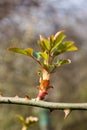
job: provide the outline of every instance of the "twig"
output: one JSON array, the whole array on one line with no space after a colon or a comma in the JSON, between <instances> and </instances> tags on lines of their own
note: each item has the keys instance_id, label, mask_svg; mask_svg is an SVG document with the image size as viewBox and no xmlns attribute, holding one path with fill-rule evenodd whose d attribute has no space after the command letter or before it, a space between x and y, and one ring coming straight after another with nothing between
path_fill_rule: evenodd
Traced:
<instances>
[{"instance_id":1,"label":"twig","mask_svg":"<svg viewBox=\"0 0 87 130\"><path fill-rule=\"evenodd\" d=\"M67 109L74 110L87 110L87 103L59 103L49 102L38 100L40 101L34 100L36 99L27 100L26 98L12 97L0 97L0 104L13 104L22 105L31 106L44 108L52 110L63 110Z\"/></svg>"}]
</instances>

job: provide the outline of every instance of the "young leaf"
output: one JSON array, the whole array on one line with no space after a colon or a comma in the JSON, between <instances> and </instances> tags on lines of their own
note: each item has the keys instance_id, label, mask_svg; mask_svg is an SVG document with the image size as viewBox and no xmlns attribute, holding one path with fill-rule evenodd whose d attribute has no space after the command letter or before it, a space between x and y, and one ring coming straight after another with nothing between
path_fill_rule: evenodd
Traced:
<instances>
[{"instance_id":1,"label":"young leaf","mask_svg":"<svg viewBox=\"0 0 87 130\"><path fill-rule=\"evenodd\" d=\"M52 48L51 51L55 50L61 43L64 39L66 36L64 35L64 31L59 31L61 32L56 33L54 37L54 43Z\"/></svg>"},{"instance_id":2,"label":"young leaf","mask_svg":"<svg viewBox=\"0 0 87 130\"><path fill-rule=\"evenodd\" d=\"M75 51L79 49L77 47L73 45L74 46L72 46L68 48L67 47L67 51Z\"/></svg>"},{"instance_id":3,"label":"young leaf","mask_svg":"<svg viewBox=\"0 0 87 130\"><path fill-rule=\"evenodd\" d=\"M58 60L56 64L58 67L64 64L70 64L71 62L71 60L69 59L65 59L63 60Z\"/></svg>"},{"instance_id":4,"label":"young leaf","mask_svg":"<svg viewBox=\"0 0 87 130\"><path fill-rule=\"evenodd\" d=\"M43 42L39 40L38 43L39 46L43 52L45 51L45 47L43 43L41 43Z\"/></svg>"},{"instance_id":5,"label":"young leaf","mask_svg":"<svg viewBox=\"0 0 87 130\"><path fill-rule=\"evenodd\" d=\"M51 52L51 56L54 57L64 52L65 52L65 46L62 44L60 44L59 47L56 48L55 51Z\"/></svg>"},{"instance_id":6,"label":"young leaf","mask_svg":"<svg viewBox=\"0 0 87 130\"><path fill-rule=\"evenodd\" d=\"M66 51L73 51L78 50L78 48L72 44L74 44L74 42L72 41L68 41L63 43L65 50Z\"/></svg>"},{"instance_id":7,"label":"young leaf","mask_svg":"<svg viewBox=\"0 0 87 130\"><path fill-rule=\"evenodd\" d=\"M64 47L68 47L67 48L72 46L74 43L74 41L67 41L62 43L66 46Z\"/></svg>"},{"instance_id":8,"label":"young leaf","mask_svg":"<svg viewBox=\"0 0 87 130\"><path fill-rule=\"evenodd\" d=\"M54 44L54 36L53 35L49 37L48 38L50 44L50 48L51 50Z\"/></svg>"},{"instance_id":9,"label":"young leaf","mask_svg":"<svg viewBox=\"0 0 87 130\"><path fill-rule=\"evenodd\" d=\"M26 48L25 50L28 56L34 57L36 60L40 60L40 53L39 52L35 52L32 48Z\"/></svg>"},{"instance_id":10,"label":"young leaf","mask_svg":"<svg viewBox=\"0 0 87 130\"><path fill-rule=\"evenodd\" d=\"M38 43L40 47L43 51L50 50L50 44L49 40L45 39L41 34L40 36L40 41Z\"/></svg>"},{"instance_id":11,"label":"young leaf","mask_svg":"<svg viewBox=\"0 0 87 130\"><path fill-rule=\"evenodd\" d=\"M49 40L45 39L44 38L43 43L47 51L48 50L49 52L50 48L50 44Z\"/></svg>"},{"instance_id":12,"label":"young leaf","mask_svg":"<svg viewBox=\"0 0 87 130\"><path fill-rule=\"evenodd\" d=\"M45 60L49 59L48 58L48 57L47 53L43 52L41 52L39 53L41 57Z\"/></svg>"},{"instance_id":13,"label":"young leaf","mask_svg":"<svg viewBox=\"0 0 87 130\"><path fill-rule=\"evenodd\" d=\"M51 55L55 57L56 56L62 53L70 51L75 51L79 49L77 47L73 45L75 43L72 41L69 41L62 43L56 48L54 52L53 51Z\"/></svg>"},{"instance_id":14,"label":"young leaf","mask_svg":"<svg viewBox=\"0 0 87 130\"><path fill-rule=\"evenodd\" d=\"M14 47L16 48L8 48L8 50L14 52L22 54L27 55L26 51L22 49L18 48Z\"/></svg>"},{"instance_id":15,"label":"young leaf","mask_svg":"<svg viewBox=\"0 0 87 130\"><path fill-rule=\"evenodd\" d=\"M38 60L40 59L40 55L39 52L34 52L32 48L26 48L25 50L18 48L8 48L9 51L12 51L17 53L22 54L29 56L32 56Z\"/></svg>"},{"instance_id":16,"label":"young leaf","mask_svg":"<svg viewBox=\"0 0 87 130\"><path fill-rule=\"evenodd\" d=\"M40 40L38 44L39 44L40 48L44 51L48 50L47 49L45 44L44 43L44 39L45 39L41 34L40 36Z\"/></svg>"},{"instance_id":17,"label":"young leaf","mask_svg":"<svg viewBox=\"0 0 87 130\"><path fill-rule=\"evenodd\" d=\"M32 48L26 48L24 51L28 54L26 55L33 56L33 52L34 52Z\"/></svg>"},{"instance_id":18,"label":"young leaf","mask_svg":"<svg viewBox=\"0 0 87 130\"><path fill-rule=\"evenodd\" d=\"M58 40L56 39L62 34L64 34L64 30L57 32L54 37L54 40Z\"/></svg>"}]
</instances>

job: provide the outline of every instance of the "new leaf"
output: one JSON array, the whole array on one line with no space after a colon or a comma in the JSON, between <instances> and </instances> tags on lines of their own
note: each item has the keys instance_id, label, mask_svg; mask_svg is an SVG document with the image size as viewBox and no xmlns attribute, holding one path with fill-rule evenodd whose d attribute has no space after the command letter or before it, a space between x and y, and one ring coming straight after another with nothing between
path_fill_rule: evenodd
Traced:
<instances>
[{"instance_id":1,"label":"new leaf","mask_svg":"<svg viewBox=\"0 0 87 130\"><path fill-rule=\"evenodd\" d=\"M59 60L56 62L56 66L58 66L58 67L65 64L70 64L71 62L71 60L69 59L65 59L63 60Z\"/></svg>"},{"instance_id":2,"label":"new leaf","mask_svg":"<svg viewBox=\"0 0 87 130\"><path fill-rule=\"evenodd\" d=\"M53 46L51 50L52 51L54 51L61 43L65 38L67 36L64 35L64 31L59 31L61 32L56 33L54 37L54 41Z\"/></svg>"},{"instance_id":3,"label":"new leaf","mask_svg":"<svg viewBox=\"0 0 87 130\"><path fill-rule=\"evenodd\" d=\"M8 50L14 52L22 54L27 55L27 52L25 50L18 48L14 47L16 48L8 48Z\"/></svg>"}]
</instances>

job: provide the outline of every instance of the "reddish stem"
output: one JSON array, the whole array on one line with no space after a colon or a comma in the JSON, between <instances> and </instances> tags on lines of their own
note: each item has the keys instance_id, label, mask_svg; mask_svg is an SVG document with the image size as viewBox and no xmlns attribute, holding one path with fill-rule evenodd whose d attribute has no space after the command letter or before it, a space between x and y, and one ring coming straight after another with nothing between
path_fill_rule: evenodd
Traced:
<instances>
[{"instance_id":1,"label":"reddish stem","mask_svg":"<svg viewBox=\"0 0 87 130\"><path fill-rule=\"evenodd\" d=\"M42 79L40 76L40 86L38 86L39 92L37 98L37 99L41 100L45 98L45 97L48 93L48 89L50 88L50 74L44 69L43 68L42 75Z\"/></svg>"}]
</instances>

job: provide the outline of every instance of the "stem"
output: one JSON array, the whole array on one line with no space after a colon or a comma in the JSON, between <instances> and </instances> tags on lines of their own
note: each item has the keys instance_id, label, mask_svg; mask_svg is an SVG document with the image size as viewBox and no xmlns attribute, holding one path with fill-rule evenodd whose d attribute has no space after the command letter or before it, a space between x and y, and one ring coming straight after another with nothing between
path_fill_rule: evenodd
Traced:
<instances>
[{"instance_id":1,"label":"stem","mask_svg":"<svg viewBox=\"0 0 87 130\"><path fill-rule=\"evenodd\" d=\"M25 99L27 98L22 98L16 97L18 98L14 97L0 97L0 104L13 104L20 105L31 106L44 108L52 110L62 110L66 109L75 110L87 110L87 103L56 103L52 102L40 101L42 100L38 101L34 99L28 100Z\"/></svg>"},{"instance_id":2,"label":"stem","mask_svg":"<svg viewBox=\"0 0 87 130\"><path fill-rule=\"evenodd\" d=\"M42 79L40 76L40 85L38 89L39 89L39 92L37 98L39 100L41 100L45 98L45 96L49 93L47 92L50 87L50 75L44 68L42 71Z\"/></svg>"},{"instance_id":3,"label":"stem","mask_svg":"<svg viewBox=\"0 0 87 130\"><path fill-rule=\"evenodd\" d=\"M36 59L32 56L31 57L42 67L42 65L40 61Z\"/></svg>"}]
</instances>

